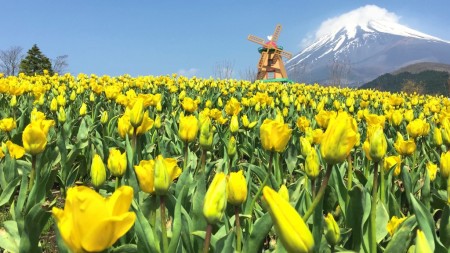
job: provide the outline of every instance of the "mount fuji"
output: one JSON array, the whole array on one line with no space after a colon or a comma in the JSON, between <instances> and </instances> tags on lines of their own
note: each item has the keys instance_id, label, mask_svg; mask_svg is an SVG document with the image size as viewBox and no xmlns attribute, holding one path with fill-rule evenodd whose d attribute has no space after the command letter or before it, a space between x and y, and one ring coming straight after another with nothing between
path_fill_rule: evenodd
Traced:
<instances>
[{"instance_id":1,"label":"mount fuji","mask_svg":"<svg viewBox=\"0 0 450 253\"><path fill-rule=\"evenodd\" d=\"M420 62L450 63L450 42L438 38L412 29L398 23L398 16L372 4L323 22L316 35L316 40L311 44L293 57L286 64L286 68L291 79L299 82L312 83L316 82L324 85L359 86L383 74L391 72L408 65Z\"/></svg>"}]
</instances>

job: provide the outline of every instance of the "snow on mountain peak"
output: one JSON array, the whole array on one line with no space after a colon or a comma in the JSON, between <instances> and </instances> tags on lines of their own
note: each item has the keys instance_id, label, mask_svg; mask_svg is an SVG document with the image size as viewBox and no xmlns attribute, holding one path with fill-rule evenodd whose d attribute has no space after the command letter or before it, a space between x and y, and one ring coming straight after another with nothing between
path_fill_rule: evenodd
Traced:
<instances>
[{"instance_id":1,"label":"snow on mountain peak","mask_svg":"<svg viewBox=\"0 0 450 253\"><path fill-rule=\"evenodd\" d=\"M441 40L437 38L414 30L400 24L399 21L400 17L395 14L383 8L381 8L375 5L367 5L335 17L331 18L323 22L315 34L316 40L325 36L329 36L334 37L339 32L345 30L347 38L350 39L355 38L358 28L366 32L381 32L404 36L426 39L437 40Z\"/></svg>"}]
</instances>

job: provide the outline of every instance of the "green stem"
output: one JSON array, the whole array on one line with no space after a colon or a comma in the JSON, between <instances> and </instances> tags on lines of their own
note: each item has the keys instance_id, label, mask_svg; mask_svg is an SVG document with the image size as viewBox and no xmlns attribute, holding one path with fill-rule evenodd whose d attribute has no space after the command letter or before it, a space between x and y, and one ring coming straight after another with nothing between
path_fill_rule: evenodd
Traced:
<instances>
[{"instance_id":1,"label":"green stem","mask_svg":"<svg viewBox=\"0 0 450 253\"><path fill-rule=\"evenodd\" d=\"M250 208L246 207L245 213L250 215L256 202L259 198L262 192L263 188L266 184L269 178L271 171L273 156L273 152L270 153L269 164L268 172L266 175L262 183L254 197L251 203Z\"/></svg>"},{"instance_id":2,"label":"green stem","mask_svg":"<svg viewBox=\"0 0 450 253\"><path fill-rule=\"evenodd\" d=\"M115 186L115 190L117 190L120 186L120 178L118 177L116 177Z\"/></svg>"},{"instance_id":3,"label":"green stem","mask_svg":"<svg viewBox=\"0 0 450 253\"><path fill-rule=\"evenodd\" d=\"M30 179L29 184L28 191L31 191L32 187L33 187L36 175L36 155L32 155L31 171L30 175Z\"/></svg>"},{"instance_id":4,"label":"green stem","mask_svg":"<svg viewBox=\"0 0 450 253\"><path fill-rule=\"evenodd\" d=\"M382 203L385 203L386 199L385 182L385 173L384 168L380 168L380 189L381 193L380 195L380 199Z\"/></svg>"},{"instance_id":5,"label":"green stem","mask_svg":"<svg viewBox=\"0 0 450 253\"><path fill-rule=\"evenodd\" d=\"M162 237L163 245L163 253L168 253L168 246L167 229L166 224L165 205L165 197L166 196L162 195L160 197L160 206L161 224Z\"/></svg>"},{"instance_id":6,"label":"green stem","mask_svg":"<svg viewBox=\"0 0 450 253\"><path fill-rule=\"evenodd\" d=\"M133 128L132 144L132 147L134 155L136 155L137 138L137 128Z\"/></svg>"},{"instance_id":7,"label":"green stem","mask_svg":"<svg viewBox=\"0 0 450 253\"><path fill-rule=\"evenodd\" d=\"M206 150L202 150L201 161L200 174L204 173L205 172L206 160L206 155L207 151Z\"/></svg>"},{"instance_id":8,"label":"green stem","mask_svg":"<svg viewBox=\"0 0 450 253\"><path fill-rule=\"evenodd\" d=\"M319 190L311 205L308 209L303 217L303 220L306 222L313 213L316 207L319 203L323 196L324 196L326 187L328 184L329 179L331 174L333 165L328 164L327 167L326 173Z\"/></svg>"},{"instance_id":9,"label":"green stem","mask_svg":"<svg viewBox=\"0 0 450 253\"><path fill-rule=\"evenodd\" d=\"M184 142L184 158L183 167L183 171L186 170L187 166L188 154L188 142Z\"/></svg>"},{"instance_id":10,"label":"green stem","mask_svg":"<svg viewBox=\"0 0 450 253\"><path fill-rule=\"evenodd\" d=\"M347 191L346 202L346 206L348 206L350 201L350 195L349 193L352 187L353 173L353 165L351 156L348 156L347 159L348 164L347 171Z\"/></svg>"},{"instance_id":11,"label":"green stem","mask_svg":"<svg viewBox=\"0 0 450 253\"><path fill-rule=\"evenodd\" d=\"M311 179L311 187L312 199L314 199L316 194L316 181L315 179Z\"/></svg>"},{"instance_id":12,"label":"green stem","mask_svg":"<svg viewBox=\"0 0 450 253\"><path fill-rule=\"evenodd\" d=\"M373 186L372 191L372 200L370 214L371 229L370 230L370 252L376 253L377 252L376 231L376 210L377 198L378 178L378 162L374 162Z\"/></svg>"},{"instance_id":13,"label":"green stem","mask_svg":"<svg viewBox=\"0 0 450 253\"><path fill-rule=\"evenodd\" d=\"M235 206L235 216L236 234L236 250L237 252L241 252L241 229L239 215L239 207L237 206Z\"/></svg>"},{"instance_id":14,"label":"green stem","mask_svg":"<svg viewBox=\"0 0 450 253\"><path fill-rule=\"evenodd\" d=\"M209 251L209 247L212 231L212 225L208 223L206 231L205 239L204 244L203 253L208 253Z\"/></svg>"}]
</instances>

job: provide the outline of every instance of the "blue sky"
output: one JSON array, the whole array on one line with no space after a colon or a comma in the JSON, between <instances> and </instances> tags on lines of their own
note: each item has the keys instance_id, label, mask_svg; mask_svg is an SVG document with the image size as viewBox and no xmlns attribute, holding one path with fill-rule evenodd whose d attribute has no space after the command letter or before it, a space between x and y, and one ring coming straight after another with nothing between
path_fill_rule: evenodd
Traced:
<instances>
[{"instance_id":1,"label":"blue sky","mask_svg":"<svg viewBox=\"0 0 450 253\"><path fill-rule=\"evenodd\" d=\"M60 0L7 1L1 0L0 4L2 11L0 18L1 29L0 36L0 49L4 50L12 46L22 46L24 54L35 42L44 54L51 58L67 54L69 66L68 71L75 75L79 73L116 76L121 74L140 75L164 75L174 73L181 73L189 76L208 77L214 75L214 67L223 62L233 63L234 78L240 78L245 71L256 66L259 56L256 44L249 42L246 38L249 33L264 38L271 34L278 23L284 26L278 42L287 50L295 54L299 52L305 39L311 40L323 21L372 3L400 17L400 23L425 33L450 41L450 13L450 1L446 0L396 0L370 1L360 0L284 1L254 0L240 1L236 0L222 1L205 0L193 1L81 0L76 1Z\"/></svg>"}]
</instances>

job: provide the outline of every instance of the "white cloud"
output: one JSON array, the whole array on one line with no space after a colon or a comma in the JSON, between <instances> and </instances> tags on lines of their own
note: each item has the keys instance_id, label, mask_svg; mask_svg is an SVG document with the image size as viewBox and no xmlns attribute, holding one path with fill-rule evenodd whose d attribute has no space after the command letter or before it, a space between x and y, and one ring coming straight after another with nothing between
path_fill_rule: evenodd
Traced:
<instances>
[{"instance_id":1,"label":"white cloud","mask_svg":"<svg viewBox=\"0 0 450 253\"><path fill-rule=\"evenodd\" d=\"M392 23L398 23L400 17L394 13L388 11L375 5L367 5L335 17L328 19L322 23L318 29L315 34L316 39L328 34L336 32L343 27L353 27L356 25L366 25L369 21L373 20L382 21L386 21Z\"/></svg>"},{"instance_id":2,"label":"white cloud","mask_svg":"<svg viewBox=\"0 0 450 253\"><path fill-rule=\"evenodd\" d=\"M191 68L189 69L181 69L176 73L179 75L185 76L187 77L191 77L195 75L198 71L199 70L195 68Z\"/></svg>"}]
</instances>

